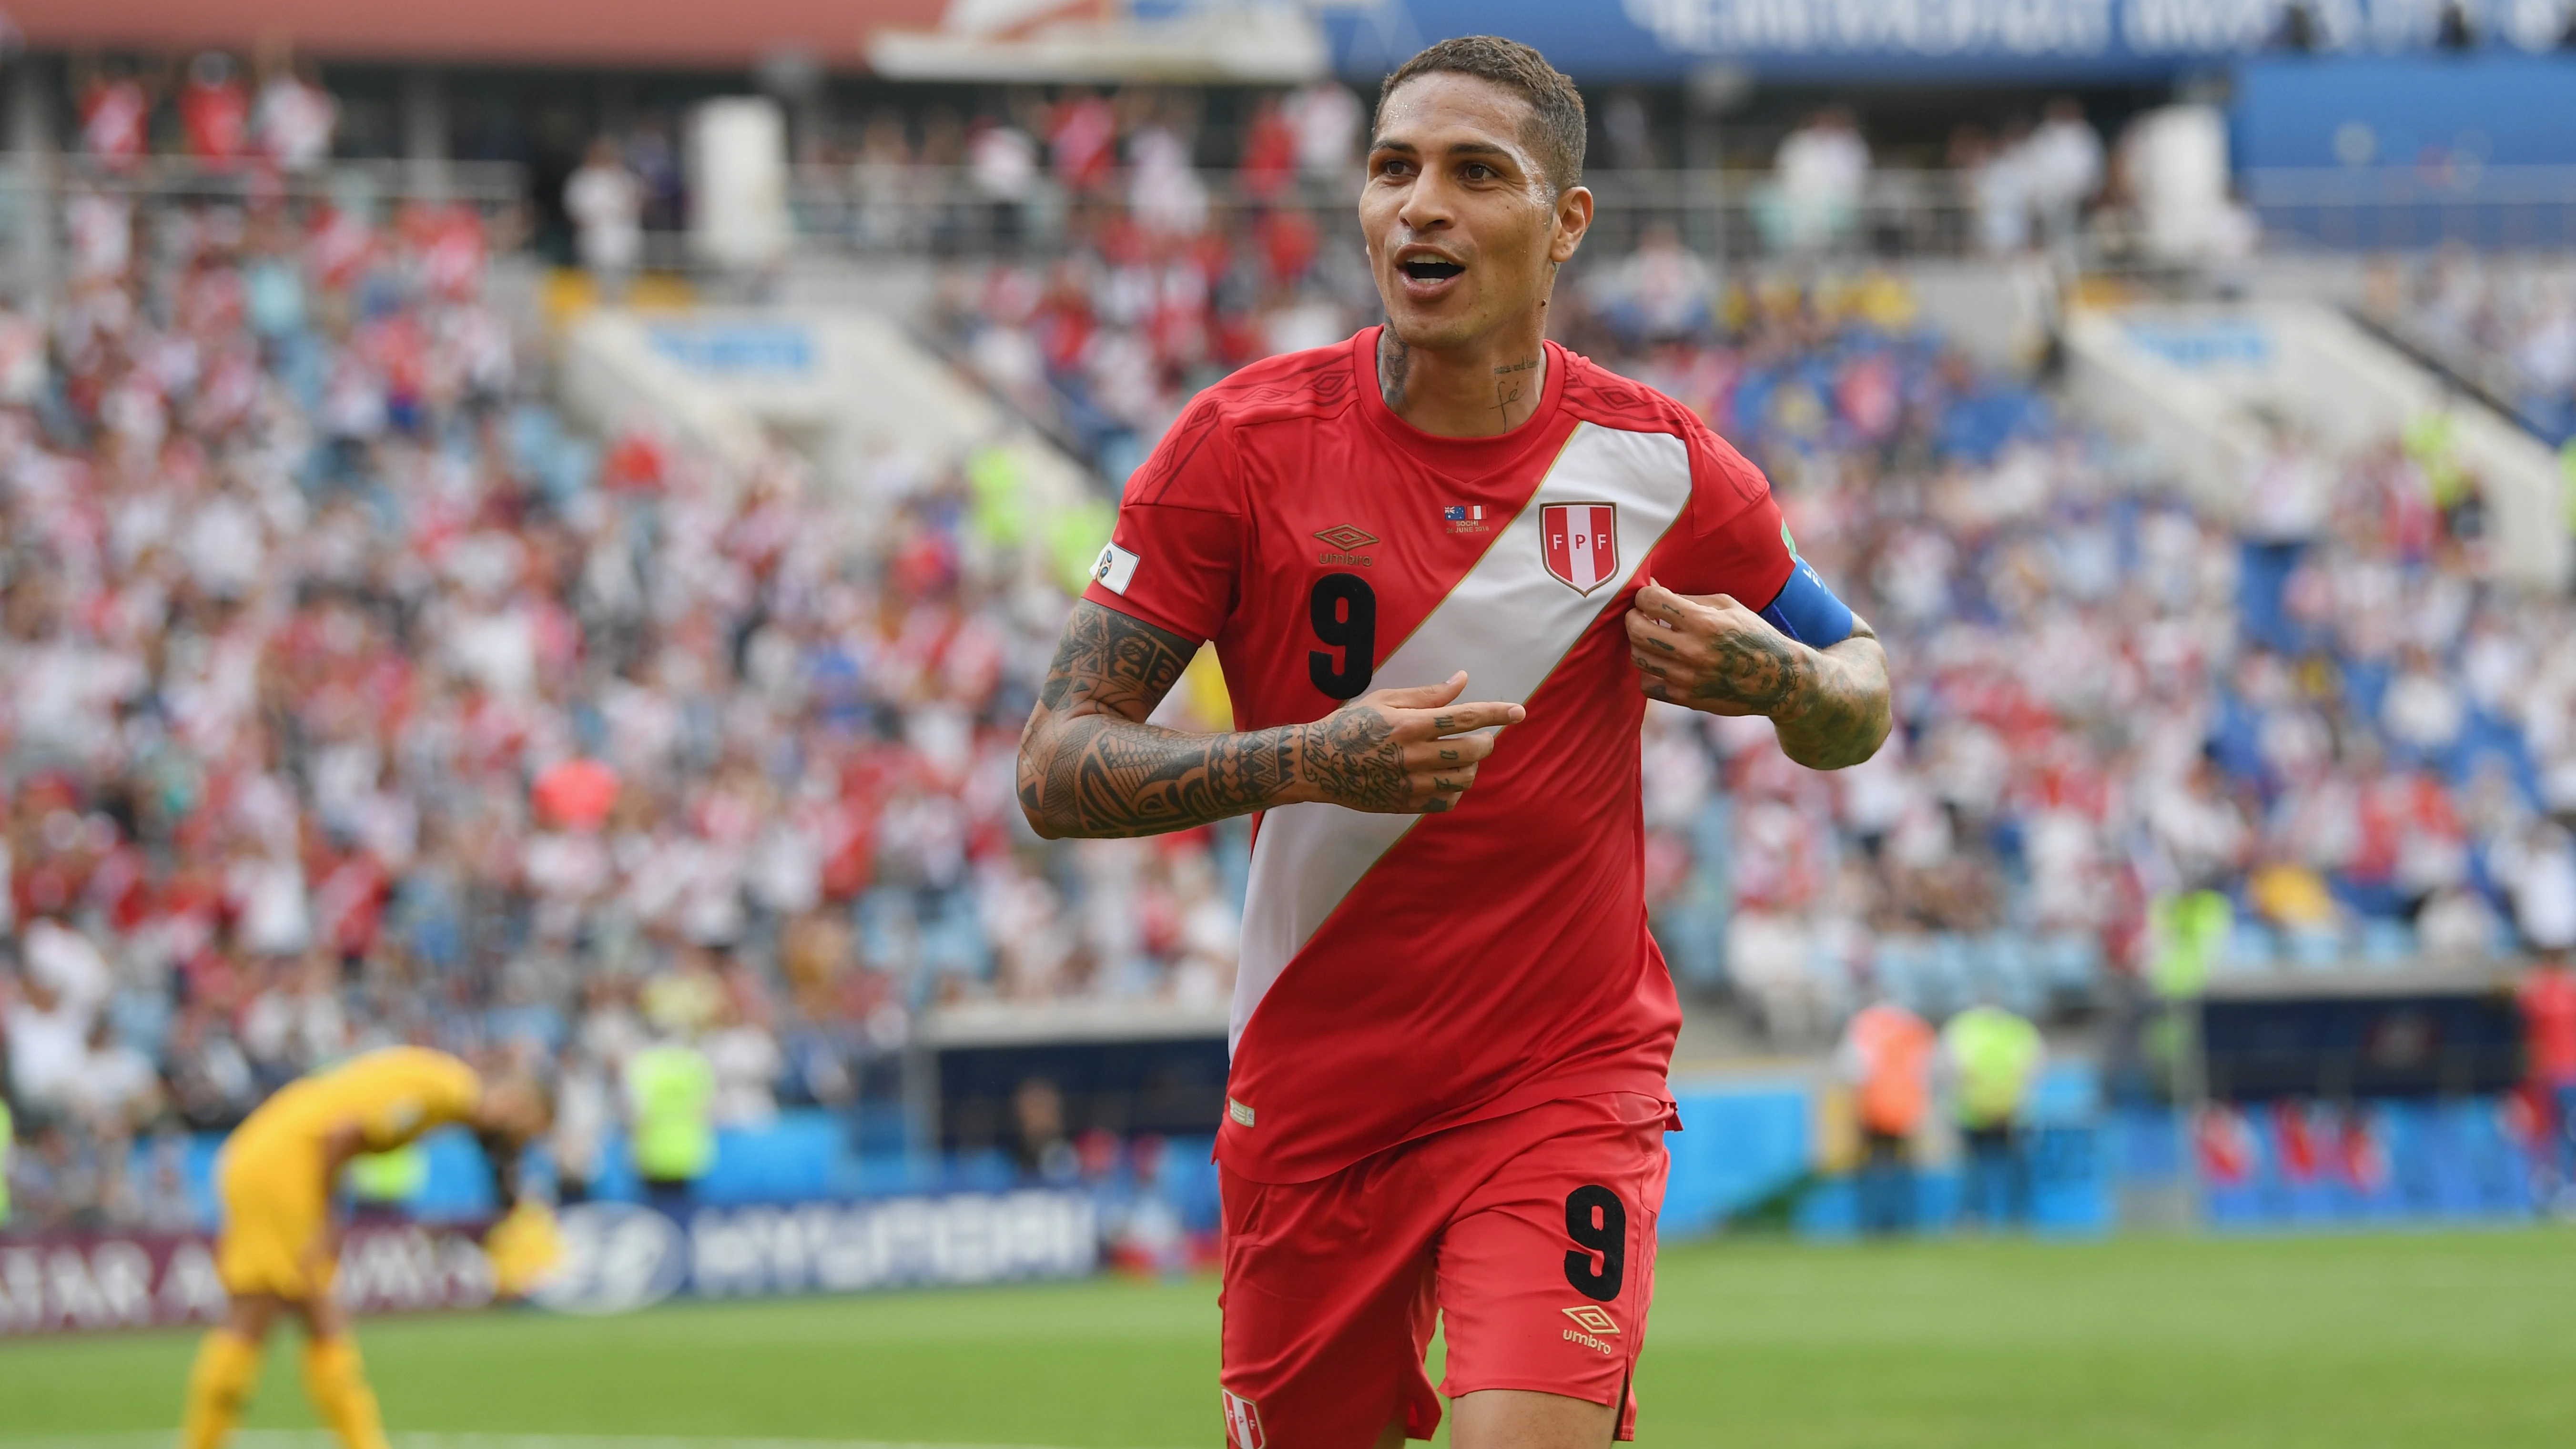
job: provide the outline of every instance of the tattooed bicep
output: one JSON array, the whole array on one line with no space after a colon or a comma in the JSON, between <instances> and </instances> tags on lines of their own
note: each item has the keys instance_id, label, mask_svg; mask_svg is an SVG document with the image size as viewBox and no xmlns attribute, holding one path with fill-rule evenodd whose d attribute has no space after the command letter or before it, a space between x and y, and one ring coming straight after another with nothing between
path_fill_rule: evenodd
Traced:
<instances>
[{"instance_id":1,"label":"tattooed bicep","mask_svg":"<svg viewBox=\"0 0 2576 1449\"><path fill-rule=\"evenodd\" d=\"M1039 696L1047 711L1102 710L1133 720L1143 720L1162 701L1196 652L1196 645L1180 636L1085 599L1075 603Z\"/></svg>"}]
</instances>

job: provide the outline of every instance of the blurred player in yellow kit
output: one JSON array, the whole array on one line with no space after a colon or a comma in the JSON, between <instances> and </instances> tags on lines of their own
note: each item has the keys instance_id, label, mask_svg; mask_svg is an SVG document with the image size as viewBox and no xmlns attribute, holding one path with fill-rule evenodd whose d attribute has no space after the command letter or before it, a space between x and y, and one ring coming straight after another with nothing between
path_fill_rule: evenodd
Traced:
<instances>
[{"instance_id":1,"label":"blurred player in yellow kit","mask_svg":"<svg viewBox=\"0 0 2576 1449\"><path fill-rule=\"evenodd\" d=\"M304 1382L318 1415L349 1449L386 1449L377 1401L364 1375L346 1311L331 1294L339 1237L331 1196L342 1169L359 1154L391 1151L449 1123L464 1123L479 1135L508 1196L514 1196L518 1151L547 1126L550 1108L539 1084L522 1074L487 1080L459 1058L421 1048L399 1047L370 1052L292 1083L257 1108L228 1139L217 1170L224 1221L218 1246L218 1272L230 1299L226 1321L206 1336L188 1382L179 1449L217 1449L235 1426L257 1382L265 1336L281 1314L299 1318L306 1334ZM555 1251L552 1222L539 1204L521 1203L486 1239L503 1292L522 1291Z\"/></svg>"}]
</instances>

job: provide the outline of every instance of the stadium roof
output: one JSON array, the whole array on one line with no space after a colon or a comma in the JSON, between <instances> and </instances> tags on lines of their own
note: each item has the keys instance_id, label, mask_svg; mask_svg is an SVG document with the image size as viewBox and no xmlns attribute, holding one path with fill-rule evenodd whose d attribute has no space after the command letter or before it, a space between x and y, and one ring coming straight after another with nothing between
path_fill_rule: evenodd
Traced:
<instances>
[{"instance_id":1,"label":"stadium roof","mask_svg":"<svg viewBox=\"0 0 2576 1449\"><path fill-rule=\"evenodd\" d=\"M936 26L943 0L449 0L356 4L341 0L25 0L9 0L7 11L32 47L161 49L212 46L248 50L265 43L290 42L298 52L327 59L728 67L748 65L781 51L802 50L834 70L863 67L866 43L878 26Z\"/></svg>"}]
</instances>

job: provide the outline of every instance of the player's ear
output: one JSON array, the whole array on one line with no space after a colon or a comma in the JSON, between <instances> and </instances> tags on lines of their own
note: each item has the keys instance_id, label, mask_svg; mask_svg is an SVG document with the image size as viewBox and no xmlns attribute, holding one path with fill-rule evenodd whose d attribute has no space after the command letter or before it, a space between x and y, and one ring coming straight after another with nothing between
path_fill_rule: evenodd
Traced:
<instances>
[{"instance_id":1,"label":"player's ear","mask_svg":"<svg viewBox=\"0 0 2576 1449\"><path fill-rule=\"evenodd\" d=\"M1560 266L1574 256L1586 234L1594 216L1594 197L1587 187L1576 186L1564 190L1557 199L1555 225L1550 247L1550 260Z\"/></svg>"}]
</instances>

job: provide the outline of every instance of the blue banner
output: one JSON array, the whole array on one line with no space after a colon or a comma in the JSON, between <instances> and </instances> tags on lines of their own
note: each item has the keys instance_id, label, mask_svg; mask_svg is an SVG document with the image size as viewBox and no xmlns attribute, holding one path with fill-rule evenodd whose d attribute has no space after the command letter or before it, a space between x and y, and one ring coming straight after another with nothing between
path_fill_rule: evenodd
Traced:
<instances>
[{"instance_id":1,"label":"blue banner","mask_svg":"<svg viewBox=\"0 0 2576 1449\"><path fill-rule=\"evenodd\" d=\"M1433 40L1471 34L1500 34L1538 47L1560 68L1586 82L1677 80L1710 63L1737 63L1762 76L2114 78L2155 76L2260 54L2281 34L2287 0L1593 0L1386 0L1326 16L1338 67L1353 78L1373 78ZM2445 0L2308 0L2315 49L2327 55L2380 55L2430 52L2437 44ZM2464 0L2471 32L2483 46L2537 54L2556 49L2567 33L2565 0Z\"/></svg>"},{"instance_id":2,"label":"blue banner","mask_svg":"<svg viewBox=\"0 0 2576 1449\"><path fill-rule=\"evenodd\" d=\"M2429 178L2439 174L2450 193L2474 193L2480 167L2576 164L2576 59L2498 56L2469 59L2374 59L2323 65L2309 60L2264 61L2239 70L2230 112L2236 165L2247 168L2413 168Z\"/></svg>"}]
</instances>

